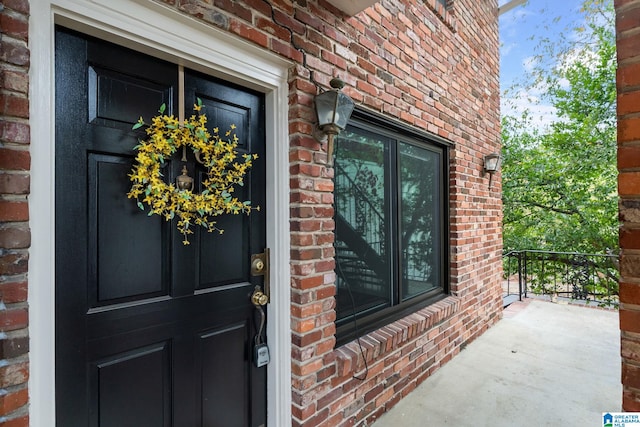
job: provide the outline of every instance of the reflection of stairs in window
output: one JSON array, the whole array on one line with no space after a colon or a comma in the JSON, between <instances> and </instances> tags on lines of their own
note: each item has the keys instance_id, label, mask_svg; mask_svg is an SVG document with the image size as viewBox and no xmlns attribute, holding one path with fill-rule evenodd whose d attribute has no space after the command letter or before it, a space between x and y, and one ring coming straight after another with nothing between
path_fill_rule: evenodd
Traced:
<instances>
[{"instance_id":1,"label":"reflection of stairs in window","mask_svg":"<svg viewBox=\"0 0 640 427\"><path fill-rule=\"evenodd\" d=\"M351 315L354 309L349 293L353 295L356 312L360 312L389 302L388 290L390 273L385 257L385 244L384 219L365 193L342 168L336 165L336 212L335 216L336 234L335 248L336 252L336 273L338 277L337 312L338 320Z\"/></svg>"},{"instance_id":2,"label":"reflection of stairs in window","mask_svg":"<svg viewBox=\"0 0 640 427\"><path fill-rule=\"evenodd\" d=\"M357 313L379 305L387 301L386 288L389 274L388 267L381 256L377 254L370 244L360 236L340 214L336 214L336 231L338 238L335 243L336 257L336 271L338 278L337 311L338 320L353 313L352 303L346 287L348 285L353 296Z\"/></svg>"},{"instance_id":3,"label":"reflection of stairs in window","mask_svg":"<svg viewBox=\"0 0 640 427\"><path fill-rule=\"evenodd\" d=\"M385 261L375 250L374 246L380 246L380 242L374 242L373 245L368 242L345 220L343 216L338 213L336 215L336 231L338 238L336 242L336 256L340 256L341 265L341 269L350 268L352 271L356 266L359 267L359 272L367 276L380 277L385 277L388 270Z\"/></svg>"}]
</instances>

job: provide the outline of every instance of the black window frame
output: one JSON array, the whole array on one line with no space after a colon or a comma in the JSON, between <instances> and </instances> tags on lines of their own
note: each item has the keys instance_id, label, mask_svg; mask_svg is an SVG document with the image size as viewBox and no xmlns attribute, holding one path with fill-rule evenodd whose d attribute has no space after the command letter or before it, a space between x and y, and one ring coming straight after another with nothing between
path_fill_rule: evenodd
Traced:
<instances>
[{"instance_id":1,"label":"black window frame","mask_svg":"<svg viewBox=\"0 0 640 427\"><path fill-rule=\"evenodd\" d=\"M355 128L393 140L390 157L392 161L389 165L390 173L395 175L392 181L398 185L395 189L391 189L391 229L387 228L390 238L395 240L393 248L391 274L392 301L390 306L363 313L353 313L336 320L336 335L337 345L341 345L390 323L447 297L450 291L450 209L449 205L450 183L450 170L449 166L451 142L441 137L398 122L361 108L356 108L349 122L348 128ZM440 240L439 244L440 252L439 266L440 286L435 289L403 301L401 296L400 263L402 247L398 233L402 216L399 198L399 185L400 180L398 147L402 144L408 144L439 153L440 158L439 193L441 204L438 209L439 213ZM339 259L336 253L336 283L339 279ZM339 155L340 151L338 147L335 154ZM336 215L339 207L336 202ZM339 135L336 144L340 144ZM338 190L336 185L334 192ZM338 193L335 198L337 202Z\"/></svg>"}]
</instances>

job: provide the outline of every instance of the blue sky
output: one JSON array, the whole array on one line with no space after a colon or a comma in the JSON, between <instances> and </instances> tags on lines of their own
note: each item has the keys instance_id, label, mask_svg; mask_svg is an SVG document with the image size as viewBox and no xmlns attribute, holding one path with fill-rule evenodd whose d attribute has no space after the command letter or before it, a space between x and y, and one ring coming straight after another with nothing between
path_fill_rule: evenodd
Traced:
<instances>
[{"instance_id":1,"label":"blue sky","mask_svg":"<svg viewBox=\"0 0 640 427\"><path fill-rule=\"evenodd\" d=\"M501 70L500 79L502 92L523 75L535 52L536 41L531 38L537 36L556 37L566 28L578 20L582 19L578 12L583 0L529 0L526 4L517 7L500 16L500 40ZM540 123L544 123L553 112L551 107L542 105L537 108L540 118ZM511 111L514 107L507 107L506 102L509 96L503 98L502 106L503 112ZM499 0L500 5L507 3L507 0ZM536 97L535 92L525 95Z\"/></svg>"}]
</instances>

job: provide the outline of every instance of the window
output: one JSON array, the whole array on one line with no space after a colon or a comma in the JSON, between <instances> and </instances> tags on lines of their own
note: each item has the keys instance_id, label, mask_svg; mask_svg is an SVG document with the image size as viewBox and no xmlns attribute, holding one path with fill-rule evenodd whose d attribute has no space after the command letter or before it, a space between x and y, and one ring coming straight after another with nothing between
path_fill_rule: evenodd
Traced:
<instances>
[{"instance_id":1,"label":"window","mask_svg":"<svg viewBox=\"0 0 640 427\"><path fill-rule=\"evenodd\" d=\"M336 143L335 178L335 199L337 296L336 301L338 342L343 343L443 297L448 289L448 176L448 146L446 142L361 111L356 111L348 127L339 136Z\"/></svg>"}]
</instances>

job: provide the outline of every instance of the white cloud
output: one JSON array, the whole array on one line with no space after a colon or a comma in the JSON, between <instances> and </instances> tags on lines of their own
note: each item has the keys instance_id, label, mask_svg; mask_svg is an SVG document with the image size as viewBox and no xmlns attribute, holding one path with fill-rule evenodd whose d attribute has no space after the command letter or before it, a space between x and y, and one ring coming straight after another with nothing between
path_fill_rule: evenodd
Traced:
<instances>
[{"instance_id":1,"label":"white cloud","mask_svg":"<svg viewBox=\"0 0 640 427\"><path fill-rule=\"evenodd\" d=\"M511 43L509 44L505 44L501 45L500 50L501 59L508 55L512 50L518 46L516 43Z\"/></svg>"},{"instance_id":2,"label":"white cloud","mask_svg":"<svg viewBox=\"0 0 640 427\"><path fill-rule=\"evenodd\" d=\"M521 90L512 94L501 96L501 116L507 116L520 117L526 111L528 111L532 126L541 130L545 129L552 123L558 121L557 110L551 105L542 103L540 96L542 91L538 88L530 91Z\"/></svg>"},{"instance_id":3,"label":"white cloud","mask_svg":"<svg viewBox=\"0 0 640 427\"><path fill-rule=\"evenodd\" d=\"M531 72L536 66L539 62L539 59L534 56L529 56L522 59L522 66L525 71L527 72Z\"/></svg>"}]
</instances>

